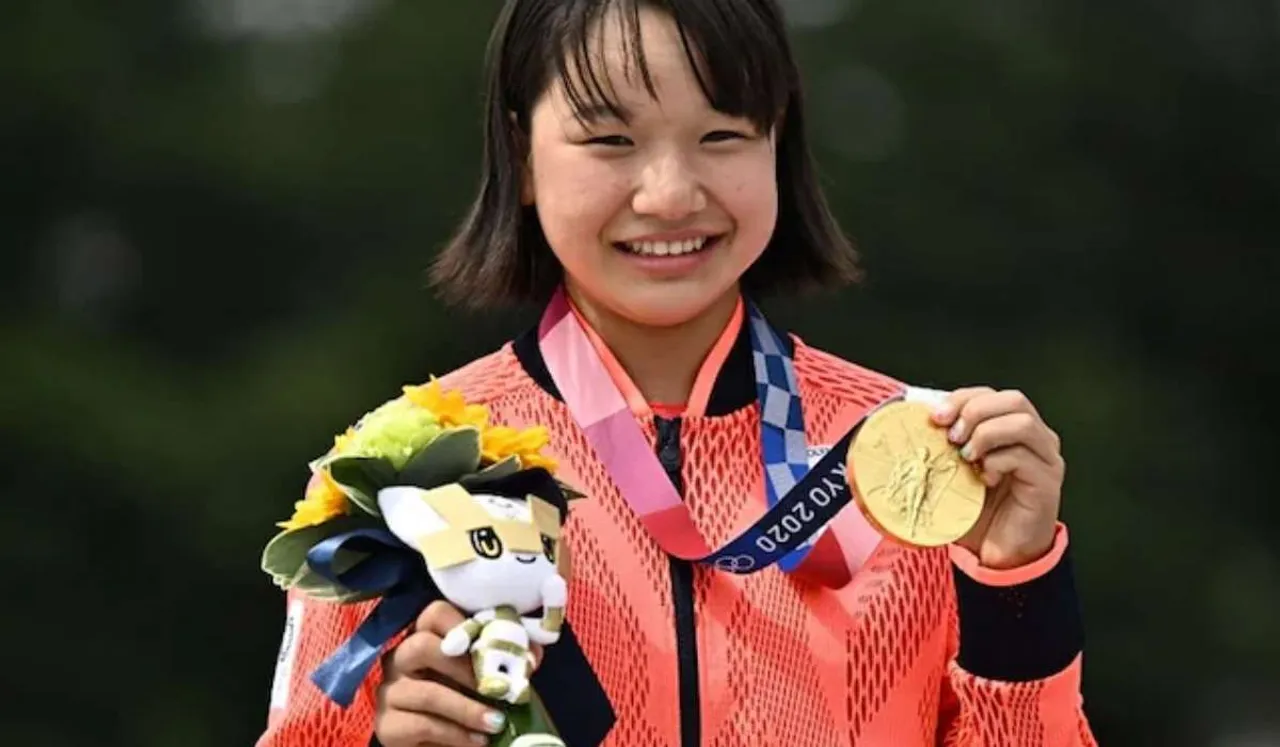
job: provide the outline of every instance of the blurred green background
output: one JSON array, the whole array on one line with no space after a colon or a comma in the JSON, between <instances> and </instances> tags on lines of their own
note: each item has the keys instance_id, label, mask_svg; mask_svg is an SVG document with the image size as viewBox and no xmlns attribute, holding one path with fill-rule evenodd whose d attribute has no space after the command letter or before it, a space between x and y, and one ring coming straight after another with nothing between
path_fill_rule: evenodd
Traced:
<instances>
[{"instance_id":1,"label":"blurred green background","mask_svg":"<svg viewBox=\"0 0 1280 747\"><path fill-rule=\"evenodd\" d=\"M260 548L302 490L306 463L366 407L496 346L525 324L514 315L470 316L444 310L425 289L423 268L458 218L477 180L482 48L498 3L398 0L7 0L0 18L0 240L4 253L0 409L4 552L11 570L0 627L5 655L3 745L249 746L263 726L284 604L257 565ZM1280 4L1258 0L968 0L792 0L786 3L808 82L816 150L837 212L861 245L869 280L859 290L769 309L810 342L915 383L948 386L980 382L1026 389L1065 439L1068 503L1087 621L1086 705L1104 745L1280 745L1280 502L1275 492L1277 299L1280 174Z\"/></svg>"}]
</instances>

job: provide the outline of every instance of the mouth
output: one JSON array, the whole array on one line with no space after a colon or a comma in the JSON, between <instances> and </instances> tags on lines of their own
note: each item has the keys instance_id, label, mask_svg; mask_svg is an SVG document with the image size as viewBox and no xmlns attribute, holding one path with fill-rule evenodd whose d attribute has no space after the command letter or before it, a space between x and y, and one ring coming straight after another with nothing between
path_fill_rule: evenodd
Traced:
<instances>
[{"instance_id":1,"label":"mouth","mask_svg":"<svg viewBox=\"0 0 1280 747\"><path fill-rule=\"evenodd\" d=\"M524 564L533 564L537 559L537 555L520 555L518 554L514 556L517 562Z\"/></svg>"},{"instance_id":2,"label":"mouth","mask_svg":"<svg viewBox=\"0 0 1280 747\"><path fill-rule=\"evenodd\" d=\"M673 240L649 240L618 242L613 243L614 248L624 253L646 258L683 257L707 251L720 243L726 234L706 235Z\"/></svg>"}]
</instances>

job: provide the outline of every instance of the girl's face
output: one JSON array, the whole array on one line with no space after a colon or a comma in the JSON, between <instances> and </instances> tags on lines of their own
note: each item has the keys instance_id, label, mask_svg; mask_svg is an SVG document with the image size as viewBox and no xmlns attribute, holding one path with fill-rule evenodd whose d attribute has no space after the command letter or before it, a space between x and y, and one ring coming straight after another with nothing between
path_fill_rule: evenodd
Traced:
<instances>
[{"instance_id":1,"label":"girl's face","mask_svg":"<svg viewBox=\"0 0 1280 747\"><path fill-rule=\"evenodd\" d=\"M575 298L632 323L649 326L674 326L688 321L737 292L738 279L762 253L774 229L778 211L773 132L759 133L749 121L715 111L705 99L673 21L660 11L642 9L640 21L644 58L656 95L651 96L628 54L630 39L624 39L615 18L601 24L592 48L600 51L601 79L610 82L626 121L613 117L606 108L576 114L561 83L554 84L537 102L530 115L530 158L523 198L535 205L545 236L566 272L566 283Z\"/></svg>"}]
</instances>

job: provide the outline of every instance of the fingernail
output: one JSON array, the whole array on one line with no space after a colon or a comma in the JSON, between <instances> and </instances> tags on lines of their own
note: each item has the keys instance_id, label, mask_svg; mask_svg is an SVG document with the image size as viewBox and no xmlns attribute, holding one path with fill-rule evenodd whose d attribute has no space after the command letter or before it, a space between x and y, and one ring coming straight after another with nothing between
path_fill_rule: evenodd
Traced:
<instances>
[{"instance_id":1,"label":"fingernail","mask_svg":"<svg viewBox=\"0 0 1280 747\"><path fill-rule=\"evenodd\" d=\"M954 406L949 402L942 402L934 407L933 413L936 418L940 420L945 420L950 418L954 413Z\"/></svg>"},{"instance_id":2,"label":"fingernail","mask_svg":"<svg viewBox=\"0 0 1280 747\"><path fill-rule=\"evenodd\" d=\"M472 742L479 745L488 745L490 741L489 737L485 735L476 733L472 733L470 736Z\"/></svg>"},{"instance_id":3,"label":"fingernail","mask_svg":"<svg viewBox=\"0 0 1280 747\"><path fill-rule=\"evenodd\" d=\"M505 715L496 711L490 711L484 715L484 720L489 729L494 733L501 731L505 724Z\"/></svg>"},{"instance_id":4,"label":"fingernail","mask_svg":"<svg viewBox=\"0 0 1280 747\"><path fill-rule=\"evenodd\" d=\"M960 450L961 457L966 461L973 461L973 450L972 441L964 445Z\"/></svg>"},{"instance_id":5,"label":"fingernail","mask_svg":"<svg viewBox=\"0 0 1280 747\"><path fill-rule=\"evenodd\" d=\"M948 434L948 438L954 443L958 443L962 440L965 427L963 419L958 419L951 428Z\"/></svg>"}]
</instances>

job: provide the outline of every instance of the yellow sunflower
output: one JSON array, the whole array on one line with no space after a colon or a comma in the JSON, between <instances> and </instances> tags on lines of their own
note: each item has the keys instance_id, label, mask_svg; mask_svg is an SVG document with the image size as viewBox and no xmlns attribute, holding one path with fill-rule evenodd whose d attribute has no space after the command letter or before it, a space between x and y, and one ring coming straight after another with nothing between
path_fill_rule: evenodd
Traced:
<instances>
[{"instance_id":1,"label":"yellow sunflower","mask_svg":"<svg viewBox=\"0 0 1280 747\"><path fill-rule=\"evenodd\" d=\"M466 403L459 391L444 392L438 380L433 377L428 384L413 387L407 385L403 390L407 398L415 404L433 413L443 427L472 426L483 430L488 422L489 412L484 406Z\"/></svg>"},{"instance_id":2,"label":"yellow sunflower","mask_svg":"<svg viewBox=\"0 0 1280 747\"><path fill-rule=\"evenodd\" d=\"M555 460L539 453L549 440L547 428L539 426L518 430L505 426L494 426L481 430L481 450L482 458L491 462L499 462L511 456L518 456L522 468L542 467L551 472L555 471L557 464Z\"/></svg>"},{"instance_id":3,"label":"yellow sunflower","mask_svg":"<svg viewBox=\"0 0 1280 747\"><path fill-rule=\"evenodd\" d=\"M350 501L333 480L325 468L314 471L305 491L304 500L296 502L293 516L287 521L278 523L277 526L287 531L321 524L337 516L350 513L351 507Z\"/></svg>"},{"instance_id":4,"label":"yellow sunflower","mask_svg":"<svg viewBox=\"0 0 1280 747\"><path fill-rule=\"evenodd\" d=\"M553 473L557 465L554 460L539 453L549 440L547 429L540 427L517 430L509 427L490 425L488 409L484 405L468 404L459 391L444 391L438 380L433 377L426 385L404 387L405 396L412 403L434 414L443 427L473 426L480 431L482 459L492 464L512 456L518 456L522 468L542 467Z\"/></svg>"}]
</instances>

